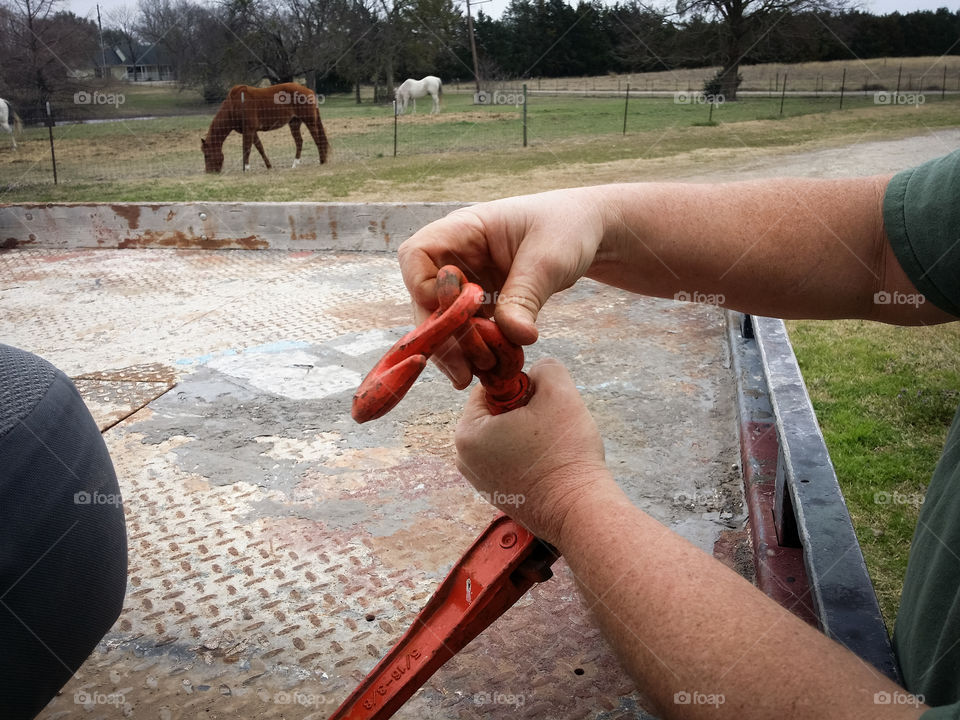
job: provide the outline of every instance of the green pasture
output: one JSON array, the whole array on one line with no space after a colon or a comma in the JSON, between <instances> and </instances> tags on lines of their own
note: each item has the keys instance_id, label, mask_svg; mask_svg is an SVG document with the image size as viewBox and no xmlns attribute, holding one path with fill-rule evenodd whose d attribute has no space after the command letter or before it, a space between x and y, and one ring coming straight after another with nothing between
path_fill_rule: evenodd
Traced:
<instances>
[{"instance_id":1,"label":"green pasture","mask_svg":"<svg viewBox=\"0 0 960 720\"><path fill-rule=\"evenodd\" d=\"M863 321L797 321L788 323L791 338L821 426L888 626L892 630L897 611L912 536L925 490L944 445L947 430L960 402L960 323L922 328L904 328Z\"/></svg>"},{"instance_id":2,"label":"green pasture","mask_svg":"<svg viewBox=\"0 0 960 720\"><path fill-rule=\"evenodd\" d=\"M118 108L97 108L108 122L57 125L54 130L59 185L54 186L47 127L27 127L15 153L0 140L0 201L332 200L383 192L385 199L429 199L445 181L479 178L571 164L596 164L626 159L665 157L698 150L770 148L908 134L922 129L956 126L960 99L953 96L915 106L876 106L871 96L848 95L840 112L838 98L786 98L781 118L779 98L754 97L714 106L679 103L672 98L631 97L627 112L627 133L623 134L624 98L567 96L530 96L526 111L527 147L523 147L523 109L521 105L476 106L469 94L446 93L441 114L429 115L430 102L420 101L417 114L401 116L397 124L397 154L394 158L394 124L391 107L366 102L358 106L350 95L326 97L320 109L333 152L331 162L321 168L313 142L305 136L304 165L292 170L294 145L286 128L260 135L274 169L268 174L255 150L251 154L251 172L241 172L241 137L233 133L225 144L225 171L219 176L205 175L199 145L215 110L192 94L171 89L132 89ZM71 108L57 108L57 118L66 119ZM158 114L144 118L151 106ZM188 108L192 114L170 114Z\"/></svg>"}]
</instances>

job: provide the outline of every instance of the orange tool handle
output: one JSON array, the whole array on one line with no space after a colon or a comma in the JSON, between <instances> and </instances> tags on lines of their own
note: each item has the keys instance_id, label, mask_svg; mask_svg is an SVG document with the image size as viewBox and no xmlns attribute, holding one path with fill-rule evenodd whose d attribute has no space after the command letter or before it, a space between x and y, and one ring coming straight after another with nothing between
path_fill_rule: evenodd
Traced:
<instances>
[{"instance_id":1,"label":"orange tool handle","mask_svg":"<svg viewBox=\"0 0 960 720\"><path fill-rule=\"evenodd\" d=\"M549 579L552 575L550 567L559 556L556 550L502 513L484 531L456 564L409 629L335 712L329 720L385 720L393 715L426 681L440 667L521 598L533 584Z\"/></svg>"}]
</instances>

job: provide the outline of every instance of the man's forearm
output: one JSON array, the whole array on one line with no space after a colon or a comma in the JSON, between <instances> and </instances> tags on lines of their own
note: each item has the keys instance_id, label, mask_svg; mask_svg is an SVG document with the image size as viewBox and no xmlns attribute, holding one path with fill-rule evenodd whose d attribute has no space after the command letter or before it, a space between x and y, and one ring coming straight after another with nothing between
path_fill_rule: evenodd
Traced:
<instances>
[{"instance_id":1,"label":"man's forearm","mask_svg":"<svg viewBox=\"0 0 960 720\"><path fill-rule=\"evenodd\" d=\"M611 481L603 489L580 500L566 516L558 546L577 579L584 598L629 673L663 718L751 719L756 718L914 718L920 715L919 706L875 704L875 692L904 692L869 665L787 612L734 572L634 507Z\"/></svg>"},{"instance_id":2,"label":"man's forearm","mask_svg":"<svg viewBox=\"0 0 960 720\"><path fill-rule=\"evenodd\" d=\"M788 318L866 318L909 324L947 321L951 318L927 303L918 307L875 304L873 295L881 290L915 292L892 253L883 226L882 203L888 177L837 180L779 179L708 185L659 183L606 186L602 194L607 229L589 274L593 278L640 293L671 298L683 293L746 312Z\"/></svg>"}]
</instances>

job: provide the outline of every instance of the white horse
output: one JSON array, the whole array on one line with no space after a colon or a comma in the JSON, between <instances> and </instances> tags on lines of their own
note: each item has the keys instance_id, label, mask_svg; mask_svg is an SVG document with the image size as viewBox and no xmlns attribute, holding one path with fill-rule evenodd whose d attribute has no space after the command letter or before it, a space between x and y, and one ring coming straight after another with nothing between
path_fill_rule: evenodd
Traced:
<instances>
[{"instance_id":1,"label":"white horse","mask_svg":"<svg viewBox=\"0 0 960 720\"><path fill-rule=\"evenodd\" d=\"M440 109L440 99L442 95L442 82L437 76L427 76L420 80L406 79L396 90L396 114L403 114L406 110L409 101L413 99L413 111L416 112L416 99L421 98L429 94L433 102L432 113L438 113Z\"/></svg>"},{"instance_id":2,"label":"white horse","mask_svg":"<svg viewBox=\"0 0 960 720\"><path fill-rule=\"evenodd\" d=\"M20 117L13 110L8 101L0 98L0 129L1 129L11 134L11 138L13 150L17 150L17 145L15 139L15 133L22 133L22 123ZM11 129L10 120L14 121Z\"/></svg>"}]
</instances>

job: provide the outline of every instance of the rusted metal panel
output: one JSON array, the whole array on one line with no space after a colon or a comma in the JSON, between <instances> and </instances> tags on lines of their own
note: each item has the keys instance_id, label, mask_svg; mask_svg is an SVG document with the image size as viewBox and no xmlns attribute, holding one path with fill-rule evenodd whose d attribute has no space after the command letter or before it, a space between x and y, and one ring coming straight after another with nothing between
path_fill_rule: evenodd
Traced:
<instances>
[{"instance_id":1,"label":"rusted metal panel","mask_svg":"<svg viewBox=\"0 0 960 720\"><path fill-rule=\"evenodd\" d=\"M89 203L0 205L0 248L68 249L87 248L160 248L305 250L391 252L417 229L469 203L332 203L198 202L145 204L131 203Z\"/></svg>"},{"instance_id":2,"label":"rusted metal panel","mask_svg":"<svg viewBox=\"0 0 960 720\"><path fill-rule=\"evenodd\" d=\"M149 363L123 368L86 372L71 377L102 433L144 407L174 386L178 375L173 368L157 363Z\"/></svg>"},{"instance_id":3,"label":"rusted metal panel","mask_svg":"<svg viewBox=\"0 0 960 720\"><path fill-rule=\"evenodd\" d=\"M757 349L750 316L728 311L729 334L734 371L738 388L737 397L740 432L741 465L743 470L744 496L749 515L749 525L757 586L770 597L808 623L820 628L803 560L802 547L783 546L779 540L774 520L774 504L780 445L769 393L763 371L763 365Z\"/></svg>"},{"instance_id":4,"label":"rusted metal panel","mask_svg":"<svg viewBox=\"0 0 960 720\"><path fill-rule=\"evenodd\" d=\"M172 383L129 381L112 381L81 379L72 380L102 433L136 412L173 387Z\"/></svg>"},{"instance_id":5,"label":"rusted metal panel","mask_svg":"<svg viewBox=\"0 0 960 720\"><path fill-rule=\"evenodd\" d=\"M351 397L362 376L410 325L409 302L394 257L380 254L166 250L39 251L18 249L0 253L0 333L6 341L45 356L83 383L177 382L176 386L103 434L117 468L128 522L130 573L123 613L102 643L41 718L201 717L326 718L400 636L450 567L495 513L454 469L453 431L465 398L431 367L391 415L360 427L349 418ZM710 553L724 533L743 528L734 398L722 312L717 308L641 298L586 280L552 299L540 316L541 339L529 350L528 361L550 354L567 363L604 436L608 463L624 491L641 507ZM642 703L592 623L562 560L553 579L535 589L442 669L399 711L398 718L640 718Z\"/></svg>"}]
</instances>

